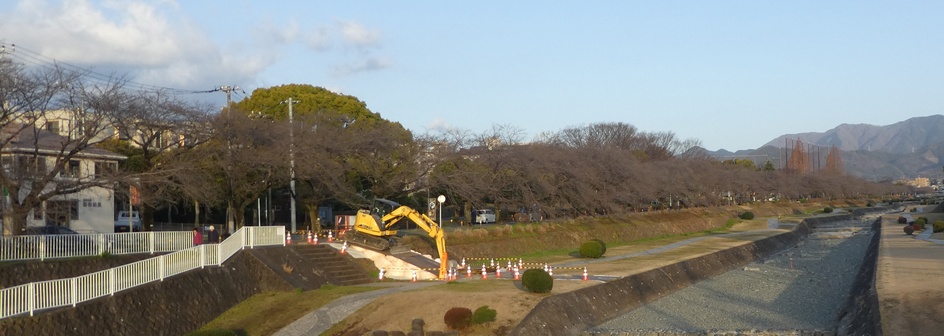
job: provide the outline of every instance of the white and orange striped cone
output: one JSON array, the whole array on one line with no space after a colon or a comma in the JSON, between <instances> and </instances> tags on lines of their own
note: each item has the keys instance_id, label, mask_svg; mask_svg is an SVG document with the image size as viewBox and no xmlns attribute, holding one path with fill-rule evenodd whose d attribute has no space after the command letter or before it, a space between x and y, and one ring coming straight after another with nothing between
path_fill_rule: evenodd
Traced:
<instances>
[{"instance_id":1,"label":"white and orange striped cone","mask_svg":"<svg viewBox=\"0 0 944 336\"><path fill-rule=\"evenodd\" d=\"M412 271L411 282L416 282L417 280L417 274L416 270L414 270Z\"/></svg>"},{"instance_id":2,"label":"white and orange striped cone","mask_svg":"<svg viewBox=\"0 0 944 336\"><path fill-rule=\"evenodd\" d=\"M518 265L517 264L518 269L524 268L523 267L523 260L519 258Z\"/></svg>"},{"instance_id":3,"label":"white and orange striped cone","mask_svg":"<svg viewBox=\"0 0 944 336\"><path fill-rule=\"evenodd\" d=\"M319 241L318 235L316 234L314 234L313 237L313 243L314 245L318 245Z\"/></svg>"},{"instance_id":4,"label":"white and orange striped cone","mask_svg":"<svg viewBox=\"0 0 944 336\"><path fill-rule=\"evenodd\" d=\"M520 275L519 270L516 266L514 269L514 280L520 280Z\"/></svg>"},{"instance_id":5,"label":"white and orange striped cone","mask_svg":"<svg viewBox=\"0 0 944 336\"><path fill-rule=\"evenodd\" d=\"M286 232L286 245L291 245L291 233L287 231Z\"/></svg>"},{"instance_id":6,"label":"white and orange striped cone","mask_svg":"<svg viewBox=\"0 0 944 336\"><path fill-rule=\"evenodd\" d=\"M383 268L381 268L379 274L379 280L382 281L384 280L385 273L385 269Z\"/></svg>"},{"instance_id":7,"label":"white and orange striped cone","mask_svg":"<svg viewBox=\"0 0 944 336\"><path fill-rule=\"evenodd\" d=\"M487 274L486 265L483 263L481 271L481 275L483 280L486 280L487 278Z\"/></svg>"},{"instance_id":8,"label":"white and orange striped cone","mask_svg":"<svg viewBox=\"0 0 944 336\"><path fill-rule=\"evenodd\" d=\"M328 242L333 242L333 233L332 231L328 231Z\"/></svg>"},{"instance_id":9,"label":"white and orange striped cone","mask_svg":"<svg viewBox=\"0 0 944 336\"><path fill-rule=\"evenodd\" d=\"M312 231L308 231L307 235L308 241L309 244L313 244L313 235Z\"/></svg>"},{"instance_id":10,"label":"white and orange striped cone","mask_svg":"<svg viewBox=\"0 0 944 336\"><path fill-rule=\"evenodd\" d=\"M460 267L463 268L466 266L466 258L462 258L461 262Z\"/></svg>"},{"instance_id":11,"label":"white and orange striped cone","mask_svg":"<svg viewBox=\"0 0 944 336\"><path fill-rule=\"evenodd\" d=\"M512 265L510 259L507 264L507 266L506 270L510 272L512 269Z\"/></svg>"},{"instance_id":12,"label":"white and orange striped cone","mask_svg":"<svg viewBox=\"0 0 944 336\"><path fill-rule=\"evenodd\" d=\"M548 274L551 276L553 276L553 269L554 268L550 267L548 269Z\"/></svg>"},{"instance_id":13,"label":"white and orange striped cone","mask_svg":"<svg viewBox=\"0 0 944 336\"><path fill-rule=\"evenodd\" d=\"M549 267L547 263L545 263L543 268L545 272L548 272L549 271Z\"/></svg>"},{"instance_id":14,"label":"white and orange striped cone","mask_svg":"<svg viewBox=\"0 0 944 336\"><path fill-rule=\"evenodd\" d=\"M497 267L495 273L496 271L496 278L499 279L500 279L502 275L501 274L501 267Z\"/></svg>"},{"instance_id":15,"label":"white and orange striped cone","mask_svg":"<svg viewBox=\"0 0 944 336\"><path fill-rule=\"evenodd\" d=\"M344 241L344 242L340 251L341 254L346 254L346 250L348 247L347 241Z\"/></svg>"},{"instance_id":16,"label":"white and orange striped cone","mask_svg":"<svg viewBox=\"0 0 944 336\"><path fill-rule=\"evenodd\" d=\"M582 279L583 281L587 281L588 279L588 272L586 267L584 267L583 271L583 275Z\"/></svg>"},{"instance_id":17,"label":"white and orange striped cone","mask_svg":"<svg viewBox=\"0 0 944 336\"><path fill-rule=\"evenodd\" d=\"M495 267L495 261L493 257L490 261L490 267Z\"/></svg>"}]
</instances>

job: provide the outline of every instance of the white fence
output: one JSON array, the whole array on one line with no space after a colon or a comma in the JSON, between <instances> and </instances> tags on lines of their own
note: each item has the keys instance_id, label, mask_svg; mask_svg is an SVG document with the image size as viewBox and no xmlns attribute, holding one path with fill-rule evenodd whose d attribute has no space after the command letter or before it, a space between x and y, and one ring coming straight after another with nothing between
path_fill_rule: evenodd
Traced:
<instances>
[{"instance_id":1,"label":"white fence","mask_svg":"<svg viewBox=\"0 0 944 336\"><path fill-rule=\"evenodd\" d=\"M120 254L169 252L181 250L193 246L193 238L191 230L177 232L147 232L92 234L36 235L10 236L4 237L0 243L0 261L39 260L58 258L65 258L95 256L107 253L115 255Z\"/></svg>"},{"instance_id":2,"label":"white fence","mask_svg":"<svg viewBox=\"0 0 944 336\"><path fill-rule=\"evenodd\" d=\"M285 245L285 233L284 226L244 227L219 244L210 244L195 246L157 257L77 277L30 283L0 290L0 319L28 313L32 316L37 311L76 304L156 281L161 281L168 277L205 266L219 266L238 251L246 247L277 245Z\"/></svg>"}]
</instances>

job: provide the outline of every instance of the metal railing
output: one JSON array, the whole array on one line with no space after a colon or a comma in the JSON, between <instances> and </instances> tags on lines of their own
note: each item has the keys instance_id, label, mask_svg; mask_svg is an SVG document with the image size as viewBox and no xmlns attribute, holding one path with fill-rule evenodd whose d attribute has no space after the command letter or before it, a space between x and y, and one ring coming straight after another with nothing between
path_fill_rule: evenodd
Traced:
<instances>
[{"instance_id":1,"label":"metal railing","mask_svg":"<svg viewBox=\"0 0 944 336\"><path fill-rule=\"evenodd\" d=\"M162 281L168 277L205 266L219 266L237 252L247 247L277 245L285 245L285 233L284 226L244 227L219 244L210 244L195 246L145 260L77 277L29 283L0 290L0 319L28 313L32 316L37 311L81 303L155 281Z\"/></svg>"},{"instance_id":2,"label":"metal railing","mask_svg":"<svg viewBox=\"0 0 944 336\"><path fill-rule=\"evenodd\" d=\"M193 243L192 231L179 231L177 232L144 232L122 233L92 234L40 235L28 235L3 237L0 243L0 261L44 260L49 259L95 256L106 253L115 255L122 254L171 252L191 247Z\"/></svg>"}]
</instances>

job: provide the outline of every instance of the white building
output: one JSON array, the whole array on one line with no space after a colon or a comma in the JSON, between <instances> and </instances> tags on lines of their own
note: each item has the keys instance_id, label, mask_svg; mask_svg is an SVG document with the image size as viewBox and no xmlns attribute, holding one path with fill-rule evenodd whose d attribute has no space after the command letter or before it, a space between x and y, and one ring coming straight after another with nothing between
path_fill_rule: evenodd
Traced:
<instances>
[{"instance_id":1,"label":"white building","mask_svg":"<svg viewBox=\"0 0 944 336\"><path fill-rule=\"evenodd\" d=\"M114 192L109 184L103 183L99 186L93 186L76 192L54 196L32 211L27 220L27 226L55 225L64 226L81 233L109 233L114 231ZM2 164L7 176L17 176L16 169L33 169L48 172L55 164L57 157L63 157L60 153L67 138L45 130L21 132L6 145L0 149ZM127 157L102 149L90 147L72 156L62 171L53 181L46 185L47 189L79 183L93 183L98 180L104 181L104 174L118 170L118 161ZM22 186L19 195L10 195L5 191L2 207L9 207L13 197L24 197L31 190ZM4 235L12 234L5 225Z\"/></svg>"}]
</instances>

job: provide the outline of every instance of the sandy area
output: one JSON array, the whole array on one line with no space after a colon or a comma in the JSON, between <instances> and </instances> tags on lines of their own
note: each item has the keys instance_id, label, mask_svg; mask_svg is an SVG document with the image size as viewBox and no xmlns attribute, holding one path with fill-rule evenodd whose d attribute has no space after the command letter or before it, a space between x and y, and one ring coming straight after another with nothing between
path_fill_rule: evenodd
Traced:
<instances>
[{"instance_id":1,"label":"sandy area","mask_svg":"<svg viewBox=\"0 0 944 336\"><path fill-rule=\"evenodd\" d=\"M496 321L474 329L467 330L462 334L473 335L493 335L495 330L503 329L508 330L515 325L542 299L550 294L540 294L530 293L517 288L513 280L482 280L463 280L456 284L445 284L416 291L393 294L374 301L346 319L341 323L346 325L344 334L361 334L374 330L400 331L409 332L412 319L420 318L424 320L427 331L449 331L443 320L445 312L454 307L464 307L474 311L483 305L496 310ZM595 281L567 280L557 280L551 294L562 293L599 283Z\"/></svg>"}]
</instances>

